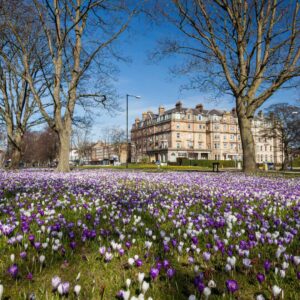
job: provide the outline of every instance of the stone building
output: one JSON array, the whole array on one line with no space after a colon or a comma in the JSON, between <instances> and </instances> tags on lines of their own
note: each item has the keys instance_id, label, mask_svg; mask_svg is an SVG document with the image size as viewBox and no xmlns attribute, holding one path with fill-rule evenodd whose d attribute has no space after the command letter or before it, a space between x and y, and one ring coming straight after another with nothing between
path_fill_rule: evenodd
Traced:
<instances>
[{"instance_id":1,"label":"stone building","mask_svg":"<svg viewBox=\"0 0 300 300\"><path fill-rule=\"evenodd\" d=\"M217 110L219 109L206 110L201 103L194 108L185 108L179 100L173 109L165 110L165 107L159 106L157 114L150 111L142 113L142 119L136 118L131 130L131 160L138 163L144 159L149 161L176 162L177 158L200 159L223 160L242 160L242 147L237 118L235 108L230 111ZM262 129L269 124L261 113L252 121L252 128L256 146L256 154L257 162L268 162L281 163L282 159L282 152L277 140L273 139L263 138Z\"/></svg>"},{"instance_id":2,"label":"stone building","mask_svg":"<svg viewBox=\"0 0 300 300\"><path fill-rule=\"evenodd\" d=\"M126 143L114 144L107 143L99 141L92 148L92 163L107 164L114 163L112 162L126 163L127 155L127 147Z\"/></svg>"}]
</instances>

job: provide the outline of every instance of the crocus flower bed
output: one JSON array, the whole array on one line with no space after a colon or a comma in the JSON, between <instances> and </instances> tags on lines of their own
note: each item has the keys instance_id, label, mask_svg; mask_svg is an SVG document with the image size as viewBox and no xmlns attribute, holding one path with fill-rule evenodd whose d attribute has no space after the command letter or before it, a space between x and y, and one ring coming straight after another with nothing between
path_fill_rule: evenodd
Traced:
<instances>
[{"instance_id":1,"label":"crocus flower bed","mask_svg":"<svg viewBox=\"0 0 300 300\"><path fill-rule=\"evenodd\" d=\"M300 299L300 179L267 178L228 173L151 173L112 171L106 170L74 172L67 174L33 171L0 172L0 299L126 299L153 299L157 300L180 299Z\"/></svg>"}]
</instances>

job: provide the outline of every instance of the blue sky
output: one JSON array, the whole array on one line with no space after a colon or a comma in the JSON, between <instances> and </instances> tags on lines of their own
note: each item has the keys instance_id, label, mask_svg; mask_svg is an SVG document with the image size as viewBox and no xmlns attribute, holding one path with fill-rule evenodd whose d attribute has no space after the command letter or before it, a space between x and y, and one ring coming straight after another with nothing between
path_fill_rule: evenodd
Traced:
<instances>
[{"instance_id":1,"label":"blue sky","mask_svg":"<svg viewBox=\"0 0 300 300\"><path fill-rule=\"evenodd\" d=\"M198 90L181 91L180 87L185 81L184 77L173 78L169 71L170 67L178 62L178 58L167 59L155 64L150 62L147 57L148 53L156 47L158 41L164 37L170 35L175 35L177 32L169 25L165 23L160 25L148 24L149 20L141 16L132 22L132 29L123 35L119 48L122 54L131 58L131 63L118 62L117 66L119 69L118 80L114 83L117 91L120 96L119 102L123 112L116 113L113 117L104 111L99 117L95 118L95 123L92 130L91 137L94 141L100 139L106 128L112 126L118 126L125 129L126 124L125 113L125 99L126 94L141 95L140 101L130 97L129 106L129 124L133 124L135 117L140 117L143 111L151 110L156 112L159 105L163 105L167 108L172 108L177 100L181 99L186 107L193 107L200 102L207 108L231 109L234 105L233 100L228 96L212 101L210 95L202 91ZM277 93L264 104L263 108L275 102L293 102L297 95L293 90L285 90Z\"/></svg>"}]
</instances>

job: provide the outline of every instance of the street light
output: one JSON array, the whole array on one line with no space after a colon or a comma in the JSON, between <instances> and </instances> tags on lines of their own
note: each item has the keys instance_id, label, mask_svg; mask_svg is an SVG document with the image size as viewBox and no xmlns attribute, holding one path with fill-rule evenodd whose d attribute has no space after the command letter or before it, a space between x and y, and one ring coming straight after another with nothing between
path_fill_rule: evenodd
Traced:
<instances>
[{"instance_id":1,"label":"street light","mask_svg":"<svg viewBox=\"0 0 300 300\"><path fill-rule=\"evenodd\" d=\"M129 152L129 142L128 125L128 101L129 97L132 97L137 99L141 99L141 97L139 96L132 95L126 94L126 134L127 146L126 153L127 151L126 164L126 168L128 168Z\"/></svg>"}]
</instances>

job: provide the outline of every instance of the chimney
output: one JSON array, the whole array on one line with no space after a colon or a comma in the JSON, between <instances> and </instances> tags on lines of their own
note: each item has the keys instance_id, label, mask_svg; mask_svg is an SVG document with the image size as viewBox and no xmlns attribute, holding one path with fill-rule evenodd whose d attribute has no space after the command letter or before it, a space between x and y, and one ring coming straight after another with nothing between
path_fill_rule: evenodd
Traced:
<instances>
[{"instance_id":1,"label":"chimney","mask_svg":"<svg viewBox=\"0 0 300 300\"><path fill-rule=\"evenodd\" d=\"M180 101L176 102L175 106L177 110L178 108L180 110L182 107L182 103L183 102Z\"/></svg>"},{"instance_id":2,"label":"chimney","mask_svg":"<svg viewBox=\"0 0 300 300\"><path fill-rule=\"evenodd\" d=\"M201 104L197 104L195 108L201 113L203 112L203 105Z\"/></svg>"},{"instance_id":3,"label":"chimney","mask_svg":"<svg viewBox=\"0 0 300 300\"><path fill-rule=\"evenodd\" d=\"M165 111L165 108L163 106L159 106L158 110L159 114L159 115L163 115Z\"/></svg>"},{"instance_id":4,"label":"chimney","mask_svg":"<svg viewBox=\"0 0 300 300\"><path fill-rule=\"evenodd\" d=\"M143 112L142 115L142 119L144 122L147 118L147 112Z\"/></svg>"}]
</instances>

